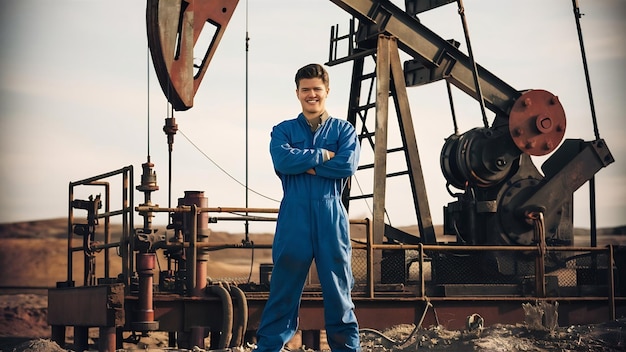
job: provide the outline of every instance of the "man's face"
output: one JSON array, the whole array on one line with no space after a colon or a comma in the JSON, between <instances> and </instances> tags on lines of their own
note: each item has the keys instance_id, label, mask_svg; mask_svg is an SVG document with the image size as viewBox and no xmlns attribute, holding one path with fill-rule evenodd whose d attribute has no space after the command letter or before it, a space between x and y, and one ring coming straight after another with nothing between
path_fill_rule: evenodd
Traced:
<instances>
[{"instance_id":1,"label":"man's face","mask_svg":"<svg viewBox=\"0 0 626 352\"><path fill-rule=\"evenodd\" d=\"M312 78L308 79L300 79L299 86L296 91L297 96L301 104L303 112L307 118L311 118L319 116L325 109L325 101L329 92L329 88L325 86L321 78Z\"/></svg>"}]
</instances>

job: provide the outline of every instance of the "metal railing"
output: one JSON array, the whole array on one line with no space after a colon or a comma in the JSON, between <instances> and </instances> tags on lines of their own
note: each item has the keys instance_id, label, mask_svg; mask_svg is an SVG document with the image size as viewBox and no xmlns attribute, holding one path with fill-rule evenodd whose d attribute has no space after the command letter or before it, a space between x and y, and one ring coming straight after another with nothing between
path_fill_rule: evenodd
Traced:
<instances>
[{"instance_id":1,"label":"metal railing","mask_svg":"<svg viewBox=\"0 0 626 352\"><path fill-rule=\"evenodd\" d=\"M94 253L104 250L104 275L105 279L110 279L110 248L119 248L120 254L124 261L123 268L123 274L127 279L130 275L130 269L132 265L130 253L132 253L131 242L131 231L134 227L133 212L132 206L134 199L132 190L133 180L133 165L78 181L69 183L68 200L68 220L67 237L68 241L67 248L68 252L67 281L63 285L74 286L73 273L73 253L82 251L85 255L85 268L83 280L83 285L87 286L96 284L92 279L93 273L92 261ZM105 206L104 213L97 213L90 215L88 211L88 221L97 221L104 218L104 244L96 244L88 243L89 239L85 239L81 247L73 247L73 238L75 226L89 225L75 222L74 212L76 208L76 201L81 201L74 198L75 189L81 186L96 186L104 188L104 202ZM110 182L104 180L121 175L122 179L121 208L111 211L111 189ZM115 216L122 216L122 235L119 242L111 242L110 218ZM94 219L89 219L91 215Z\"/></svg>"},{"instance_id":2,"label":"metal railing","mask_svg":"<svg viewBox=\"0 0 626 352\"><path fill-rule=\"evenodd\" d=\"M513 301L544 300L607 300L611 316L615 316L615 301L626 298L616 295L614 246L600 247L565 246L546 246L544 240L535 245L474 245L470 246L451 244L442 245L374 243L370 219L350 220L351 225L365 226L366 241L353 243L353 262L362 250L365 258L364 269L353 265L353 269L365 287L365 298L374 299L388 297L388 293L382 294L376 290L381 281L381 263L375 263L375 251L398 252L403 271L400 280L403 285L416 287L411 293L414 299L429 300L509 300ZM74 187L84 185L105 187L106 197L105 212L97 217L105 219L105 242L92 250L119 247L123 262L123 276L129 278L133 269L131 231L133 222L132 218L132 193L129 186L132 182L132 166L77 182L70 183L70 204L68 220L68 282L72 282L72 252L84 251L84 247L71 247L74 220L72 204ZM200 213L241 213L247 215L219 216L209 218L215 221L276 221L275 217L248 214L278 214L278 208L255 208L179 206L174 208L164 208L143 205L133 208L138 213L191 213L193 225ZM226 249L250 249L253 245L242 242L234 243L198 242L193 226L189 242L170 243L166 240L157 248L162 249L190 248L188 261L194 264L199 250L212 251ZM119 210L111 211L109 201L109 184L100 180L118 174L123 174L123 207ZM500 268L509 275L502 274L503 282L493 278L498 276L484 274L496 270L481 262L485 257L505 258L516 267L512 269ZM114 243L110 242L109 216L123 215L123 232L120 242ZM105 251L105 277L110 278L108 251ZM188 279L195 280L193 264L188 266ZM253 244L254 248L269 249L272 244ZM508 286L515 286L514 291L488 289ZM453 292L435 289L447 286L454 288ZM483 292L472 291L477 286L487 287ZM406 263L406 253L412 253L414 257ZM440 274L454 275L457 270L461 279ZM469 274L475 268L477 277L471 278ZM189 287L195 287L195 282L188 282ZM416 271L411 272L415 263L418 267Z\"/></svg>"}]
</instances>

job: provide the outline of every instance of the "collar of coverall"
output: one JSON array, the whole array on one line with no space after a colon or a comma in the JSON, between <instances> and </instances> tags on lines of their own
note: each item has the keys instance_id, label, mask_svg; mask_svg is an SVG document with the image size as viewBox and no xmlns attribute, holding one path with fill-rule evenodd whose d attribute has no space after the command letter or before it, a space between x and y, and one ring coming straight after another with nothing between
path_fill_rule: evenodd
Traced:
<instances>
[{"instance_id":1,"label":"collar of coverall","mask_svg":"<svg viewBox=\"0 0 626 352\"><path fill-rule=\"evenodd\" d=\"M328 119L329 115L326 110L315 119L319 119L317 122L319 121L319 125L318 123L312 123L310 119L309 121L307 118L307 122L311 128L311 129L314 133L318 128L324 124L327 119Z\"/></svg>"}]
</instances>

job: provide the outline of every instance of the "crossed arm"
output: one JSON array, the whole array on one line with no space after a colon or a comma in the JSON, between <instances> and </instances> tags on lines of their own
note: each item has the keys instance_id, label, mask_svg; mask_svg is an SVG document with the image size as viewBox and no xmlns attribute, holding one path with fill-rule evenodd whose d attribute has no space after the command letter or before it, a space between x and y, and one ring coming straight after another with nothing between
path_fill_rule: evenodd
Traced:
<instances>
[{"instance_id":1,"label":"crossed arm","mask_svg":"<svg viewBox=\"0 0 626 352\"><path fill-rule=\"evenodd\" d=\"M326 161L330 160L331 159L335 156L335 153L331 151L327 150L326 152L328 153L328 159ZM313 168L311 168L307 170L306 173L313 175L316 175L315 169Z\"/></svg>"},{"instance_id":2,"label":"crossed arm","mask_svg":"<svg viewBox=\"0 0 626 352\"><path fill-rule=\"evenodd\" d=\"M342 125L343 131L339 134L337 144L338 150L323 149L318 147L306 148L299 148L293 145L292 138L288 128L280 125L274 128L270 145L270 151L276 172L281 174L290 175L295 175L305 173L330 178L343 178L348 177L353 174L357 167L359 151L360 150L354 130Z\"/></svg>"}]
</instances>

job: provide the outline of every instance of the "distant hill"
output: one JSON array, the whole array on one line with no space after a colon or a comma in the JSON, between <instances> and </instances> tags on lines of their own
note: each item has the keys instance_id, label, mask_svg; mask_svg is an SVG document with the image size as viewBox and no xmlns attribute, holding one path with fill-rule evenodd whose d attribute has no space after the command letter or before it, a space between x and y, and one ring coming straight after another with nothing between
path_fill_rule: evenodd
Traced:
<instances>
[{"instance_id":1,"label":"distant hill","mask_svg":"<svg viewBox=\"0 0 626 352\"><path fill-rule=\"evenodd\" d=\"M67 218L57 218L55 219L48 219L9 223L4 223L0 224L0 238L20 238L24 239L63 238L67 238ZM617 236L622 235L626 235L626 225L621 226L602 228L597 229L598 236L607 235ZM219 242L228 238L226 236L237 235L223 232L212 232L213 240ZM417 235L419 232L417 225L401 227L400 229L411 234ZM574 236L589 236L590 229L580 228L574 228ZM118 236L121 232L121 224L111 224L111 232L114 237ZM438 234L442 233L442 225L435 225L435 232ZM255 237L271 237L272 234L256 234ZM362 232L362 226L356 229L355 233Z\"/></svg>"},{"instance_id":2,"label":"distant hill","mask_svg":"<svg viewBox=\"0 0 626 352\"><path fill-rule=\"evenodd\" d=\"M37 220L21 222L7 223L0 224L0 238L67 238L67 218L57 218L55 219Z\"/></svg>"},{"instance_id":3,"label":"distant hill","mask_svg":"<svg viewBox=\"0 0 626 352\"><path fill-rule=\"evenodd\" d=\"M0 238L2 242L0 249L0 287L54 287L57 282L67 280L68 255L67 250L67 218L52 219L0 224ZM238 248L211 251L207 275L214 279L242 280L251 277L255 280L260 277L259 263L271 263L271 249L263 248L248 249ZM609 244L626 246L625 225L614 228L598 230L597 246L602 247ZM209 238L210 243L230 245L240 244L244 234L212 231ZM80 264L83 259L83 253L75 252L73 256L74 264L74 279L83 277L84 269ZM580 246L590 245L589 229L576 229L576 244ZM249 237L256 245L271 244L274 234L263 234L250 234ZM111 273L121 272L121 261L117 255L112 255ZM121 224L111 224L112 242L118 241L121 232ZM364 227L355 225L352 234L355 239L365 239ZM439 236L443 231L439 224L435 229L439 241L454 240L454 236ZM415 235L419 233L417 225L399 228L407 233ZM80 246L82 242L80 236L72 235L72 246ZM101 242L102 228L98 228L96 240ZM166 263L162 251L158 251L160 263ZM97 268L103 268L103 261L97 263ZM102 260L100 255L97 260Z\"/></svg>"},{"instance_id":4,"label":"distant hill","mask_svg":"<svg viewBox=\"0 0 626 352\"><path fill-rule=\"evenodd\" d=\"M622 226L621 226L609 228L601 228L597 230L598 235L626 235L626 225ZM586 233L590 230L586 229L588 230L584 230L586 235ZM575 235L576 233L576 229L575 229Z\"/></svg>"},{"instance_id":5,"label":"distant hill","mask_svg":"<svg viewBox=\"0 0 626 352\"><path fill-rule=\"evenodd\" d=\"M35 220L31 221L8 223L4 223L0 224L0 238L27 239L67 239L67 218L57 218L55 219ZM232 237L239 234L233 234L225 232L215 231L211 232L211 241L218 242L232 242ZM252 234L254 240L259 243L271 243L272 234ZM122 232L122 224L110 224L110 230L113 238L119 238ZM97 230L97 234L101 234L103 230L102 223ZM162 226L154 226L157 228L162 228Z\"/></svg>"}]
</instances>

